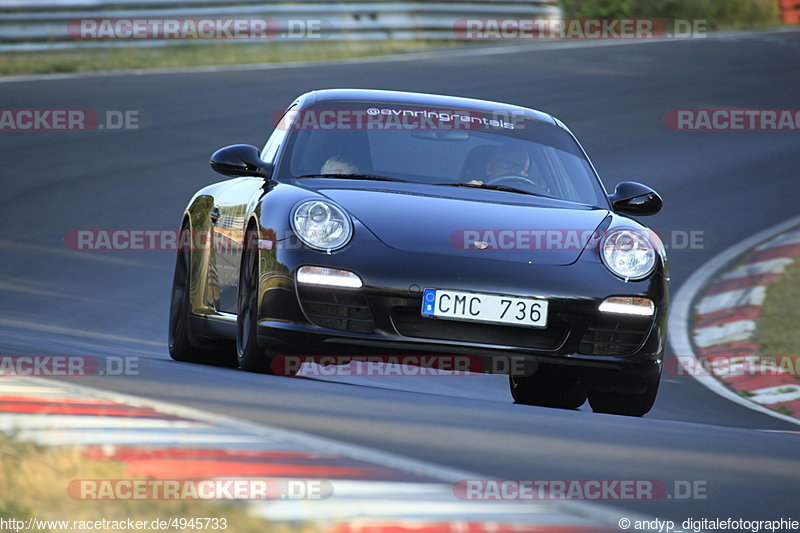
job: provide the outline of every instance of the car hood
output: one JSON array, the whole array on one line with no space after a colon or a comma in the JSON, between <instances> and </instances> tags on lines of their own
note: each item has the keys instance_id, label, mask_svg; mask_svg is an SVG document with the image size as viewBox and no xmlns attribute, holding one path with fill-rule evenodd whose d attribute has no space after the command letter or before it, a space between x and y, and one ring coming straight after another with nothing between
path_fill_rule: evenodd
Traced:
<instances>
[{"instance_id":1,"label":"car hood","mask_svg":"<svg viewBox=\"0 0 800 533\"><path fill-rule=\"evenodd\" d=\"M541 198L527 197L521 200L510 193L472 189L451 189L452 194L427 193L393 190L337 188L322 188L317 191L338 203L362 223L388 246L404 251L497 259L555 265L569 265L577 260L591 235L609 213L607 210Z\"/></svg>"}]
</instances>

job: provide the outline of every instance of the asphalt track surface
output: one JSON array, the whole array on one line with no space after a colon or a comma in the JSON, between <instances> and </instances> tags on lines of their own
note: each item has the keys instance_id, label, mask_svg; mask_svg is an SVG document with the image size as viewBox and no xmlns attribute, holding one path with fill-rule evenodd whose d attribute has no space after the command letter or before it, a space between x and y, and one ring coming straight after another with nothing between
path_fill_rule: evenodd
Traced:
<instances>
[{"instance_id":1,"label":"asphalt track surface","mask_svg":"<svg viewBox=\"0 0 800 533\"><path fill-rule=\"evenodd\" d=\"M707 501L613 502L615 506L674 520L696 517L787 518L797 513L800 496L800 436L798 427L753 411L716 396L689 377L665 376L654 410L642 419L513 405L503 377L371 380L354 384L266 376L170 361L165 347L168 304L174 256L168 252L73 252L64 247L64 233L75 228L174 229L189 197L199 187L218 180L206 163L215 148L238 142L262 144L269 131L269 116L306 90L341 86L423 91L506 101L545 110L566 121L583 143L609 188L622 179L638 179L656 188L666 201L664 212L647 220L656 231L704 231L707 245L701 250L671 251L672 291L715 253L764 228L797 214L800 195L800 138L798 133L672 132L661 121L670 109L715 107L800 108L800 32L688 41L423 59L234 72L135 75L0 84L0 100L4 108L140 109L152 118L149 127L138 132L2 133L1 153L0 354L78 354L144 357L141 376L81 378L81 384L134 394L352 442L498 478L705 480L712 487Z\"/></svg>"}]
</instances>

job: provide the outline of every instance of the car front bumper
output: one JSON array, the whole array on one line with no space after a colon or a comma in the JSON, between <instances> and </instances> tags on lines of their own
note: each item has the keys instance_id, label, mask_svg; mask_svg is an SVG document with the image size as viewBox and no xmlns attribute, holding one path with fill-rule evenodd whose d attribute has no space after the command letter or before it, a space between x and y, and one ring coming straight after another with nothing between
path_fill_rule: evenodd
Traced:
<instances>
[{"instance_id":1,"label":"car front bumper","mask_svg":"<svg viewBox=\"0 0 800 533\"><path fill-rule=\"evenodd\" d=\"M259 344L275 352L308 355L339 354L351 355L422 354L469 354L488 360L521 356L539 371L564 373L587 380L634 382L660 374L667 317L667 284L661 265L649 279L629 283L612 275L589 251L574 264L566 266L505 261L489 252L476 252L475 259L454 258L445 254L417 254L390 248L371 241L328 255L305 249L275 249L262 255L259 331ZM547 328L531 328L428 318L421 315L422 292L425 287L549 299ZM296 283L296 271L306 264L354 271L363 281L362 289L347 289ZM609 296L637 296L651 299L656 306L653 317L633 317L599 312L599 304ZM487 362L485 368L498 369L504 366Z\"/></svg>"}]
</instances>

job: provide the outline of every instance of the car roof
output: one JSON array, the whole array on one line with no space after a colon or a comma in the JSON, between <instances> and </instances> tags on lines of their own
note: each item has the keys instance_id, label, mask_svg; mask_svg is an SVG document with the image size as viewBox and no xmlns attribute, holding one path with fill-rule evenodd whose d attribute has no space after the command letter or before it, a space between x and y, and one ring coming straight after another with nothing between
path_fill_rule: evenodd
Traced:
<instances>
[{"instance_id":1,"label":"car roof","mask_svg":"<svg viewBox=\"0 0 800 533\"><path fill-rule=\"evenodd\" d=\"M481 112L514 115L519 115L569 130L561 121L546 113L529 108L493 101L425 93L383 90L340 88L311 91L300 96L296 101L300 109L323 102L344 101L427 105L445 107L456 109L468 109Z\"/></svg>"}]
</instances>

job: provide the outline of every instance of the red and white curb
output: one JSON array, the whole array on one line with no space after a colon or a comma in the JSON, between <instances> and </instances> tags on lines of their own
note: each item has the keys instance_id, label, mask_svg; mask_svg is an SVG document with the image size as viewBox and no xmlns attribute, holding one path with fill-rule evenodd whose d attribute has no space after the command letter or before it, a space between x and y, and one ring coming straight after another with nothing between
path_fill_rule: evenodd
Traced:
<instances>
[{"instance_id":1,"label":"red and white curb","mask_svg":"<svg viewBox=\"0 0 800 533\"><path fill-rule=\"evenodd\" d=\"M752 339L766 294L767 288L800 253L800 216L759 233L720 254L694 273L682 287L675 299L670 317L669 334L674 353L684 365L693 359L692 367L697 368L697 355L710 362L709 375L699 376L689 371L696 379L716 392L736 402L794 423L800 422L800 382L794 373L777 370L753 375L746 372L739 375L715 368L714 359L724 361L724 370L741 363L756 363L760 358L759 347ZM732 270L724 271L738 258L742 258ZM794 418L774 409L794 413Z\"/></svg>"},{"instance_id":2,"label":"red and white curb","mask_svg":"<svg viewBox=\"0 0 800 533\"><path fill-rule=\"evenodd\" d=\"M303 433L238 420L193 409L44 378L0 377L0 431L12 433L18 438L52 446L77 446L91 459L114 459L123 463L126 476L154 479L219 479L324 480L331 484L331 497L324 499L253 501L243 502L251 513L271 521L308 521L329 529L366 528L378 532L411 530L475 532L617 532L620 518L649 519L592 502L560 501L469 501L456 498L452 485L459 480L478 479L482 476Z\"/></svg>"}]
</instances>

